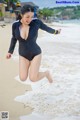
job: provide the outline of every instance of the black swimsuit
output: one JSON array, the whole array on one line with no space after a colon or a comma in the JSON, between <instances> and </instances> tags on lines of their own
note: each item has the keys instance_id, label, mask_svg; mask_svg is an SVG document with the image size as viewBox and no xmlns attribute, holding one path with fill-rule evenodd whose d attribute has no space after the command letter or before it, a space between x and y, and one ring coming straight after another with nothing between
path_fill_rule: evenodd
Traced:
<instances>
[{"instance_id":1,"label":"black swimsuit","mask_svg":"<svg viewBox=\"0 0 80 120\"><path fill-rule=\"evenodd\" d=\"M19 21L15 21L17 22L13 23L12 28L12 37L10 45L9 50L8 52L12 54L14 50L17 40L19 41L19 55L24 57L30 61L37 55L41 53L41 49L36 42L36 40L38 36L38 30L39 28L53 34L55 31L55 30L51 28L44 24L41 20L37 19L34 20L33 19L29 25L30 26L29 31L28 38L26 40L24 39L20 36L20 32L19 28L22 23Z\"/></svg>"}]
</instances>

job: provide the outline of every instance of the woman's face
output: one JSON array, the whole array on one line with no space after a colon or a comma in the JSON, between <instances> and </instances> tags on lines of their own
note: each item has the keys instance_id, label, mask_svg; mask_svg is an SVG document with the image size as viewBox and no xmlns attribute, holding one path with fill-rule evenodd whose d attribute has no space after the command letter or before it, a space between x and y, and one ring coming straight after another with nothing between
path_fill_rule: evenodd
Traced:
<instances>
[{"instance_id":1,"label":"woman's face","mask_svg":"<svg viewBox=\"0 0 80 120\"><path fill-rule=\"evenodd\" d=\"M22 22L27 25L27 24L31 24L29 23L31 22L33 17L34 17L34 12L28 12L23 15L22 16Z\"/></svg>"}]
</instances>

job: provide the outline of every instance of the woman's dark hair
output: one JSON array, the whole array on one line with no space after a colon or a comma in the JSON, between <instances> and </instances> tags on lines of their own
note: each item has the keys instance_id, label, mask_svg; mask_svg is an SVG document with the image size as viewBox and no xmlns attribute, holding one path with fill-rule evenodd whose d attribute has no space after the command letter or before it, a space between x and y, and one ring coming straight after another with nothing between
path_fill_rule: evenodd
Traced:
<instances>
[{"instance_id":1,"label":"woman's dark hair","mask_svg":"<svg viewBox=\"0 0 80 120\"><path fill-rule=\"evenodd\" d=\"M34 7L30 5L24 5L21 9L21 14L23 15L28 12L34 12Z\"/></svg>"},{"instance_id":2,"label":"woman's dark hair","mask_svg":"<svg viewBox=\"0 0 80 120\"><path fill-rule=\"evenodd\" d=\"M34 7L30 5L24 5L21 9L20 13L17 14L16 19L17 20L21 20L22 16L21 18L21 13L23 15L28 12L34 12Z\"/></svg>"},{"instance_id":3,"label":"woman's dark hair","mask_svg":"<svg viewBox=\"0 0 80 120\"><path fill-rule=\"evenodd\" d=\"M22 18L20 13L17 13L16 16L16 20L21 20L21 18Z\"/></svg>"}]
</instances>

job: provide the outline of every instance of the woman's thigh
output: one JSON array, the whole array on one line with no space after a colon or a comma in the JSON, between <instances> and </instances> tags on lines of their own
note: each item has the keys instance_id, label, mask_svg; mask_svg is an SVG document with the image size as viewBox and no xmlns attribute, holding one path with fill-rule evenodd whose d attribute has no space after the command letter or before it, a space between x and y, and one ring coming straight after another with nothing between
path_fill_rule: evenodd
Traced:
<instances>
[{"instance_id":1,"label":"woman's thigh","mask_svg":"<svg viewBox=\"0 0 80 120\"><path fill-rule=\"evenodd\" d=\"M31 62L30 67L29 73L29 77L32 78L38 74L41 62L41 60L42 54L38 54L40 55L35 56Z\"/></svg>"},{"instance_id":2,"label":"woman's thigh","mask_svg":"<svg viewBox=\"0 0 80 120\"><path fill-rule=\"evenodd\" d=\"M25 58L21 56L19 56L19 75L21 80L26 80L28 76L28 72L30 64L30 61Z\"/></svg>"}]
</instances>

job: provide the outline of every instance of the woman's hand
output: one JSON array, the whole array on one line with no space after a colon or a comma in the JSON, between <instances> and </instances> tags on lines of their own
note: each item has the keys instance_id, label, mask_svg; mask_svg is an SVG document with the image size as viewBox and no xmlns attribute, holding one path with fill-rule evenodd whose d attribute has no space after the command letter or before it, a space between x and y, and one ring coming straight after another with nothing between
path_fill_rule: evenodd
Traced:
<instances>
[{"instance_id":1,"label":"woman's hand","mask_svg":"<svg viewBox=\"0 0 80 120\"><path fill-rule=\"evenodd\" d=\"M10 59L12 55L10 54L12 53L7 53L6 58L6 59Z\"/></svg>"},{"instance_id":2,"label":"woman's hand","mask_svg":"<svg viewBox=\"0 0 80 120\"><path fill-rule=\"evenodd\" d=\"M59 30L55 30L55 33L53 34L60 34L61 30L60 28Z\"/></svg>"},{"instance_id":3,"label":"woman's hand","mask_svg":"<svg viewBox=\"0 0 80 120\"><path fill-rule=\"evenodd\" d=\"M60 28L58 31L58 34L60 34L61 30Z\"/></svg>"}]
</instances>

